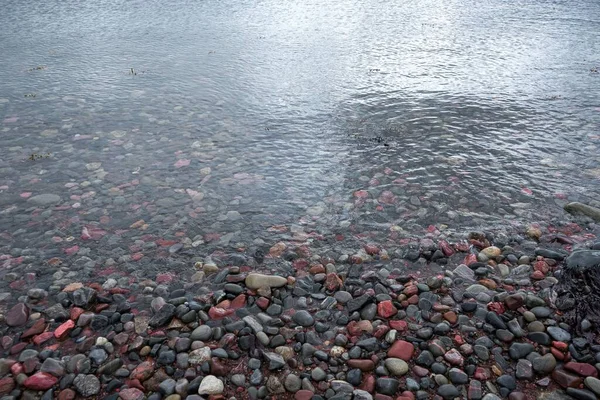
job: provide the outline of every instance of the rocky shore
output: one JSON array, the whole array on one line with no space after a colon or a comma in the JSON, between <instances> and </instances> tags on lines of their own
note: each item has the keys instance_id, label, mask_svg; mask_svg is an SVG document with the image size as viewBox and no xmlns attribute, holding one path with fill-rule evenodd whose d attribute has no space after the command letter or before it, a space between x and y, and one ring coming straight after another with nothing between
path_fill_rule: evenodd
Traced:
<instances>
[{"instance_id":1,"label":"rocky shore","mask_svg":"<svg viewBox=\"0 0 600 400\"><path fill-rule=\"evenodd\" d=\"M592 234L567 235L531 227L518 240L500 239L488 233L473 233L458 242L427 238L399 257L390 257L381 245L366 244L353 255L335 258L309 253L288 243L276 243L264 257L255 254L251 264L244 256L218 263L209 258L194 263L195 273L189 282L169 272L140 279L109 270L100 281L78 282L75 277L39 288L32 273L26 274L2 296L0 399L66 399L85 398L136 400L141 399L351 399L364 400L463 399L595 399L600 397L600 344L594 319L579 315L575 324L566 318L575 306L567 301L556 307L562 268L572 260L595 269L599 246ZM76 257L61 266L62 277ZM2 256L6 267L12 257Z\"/></svg>"}]
</instances>

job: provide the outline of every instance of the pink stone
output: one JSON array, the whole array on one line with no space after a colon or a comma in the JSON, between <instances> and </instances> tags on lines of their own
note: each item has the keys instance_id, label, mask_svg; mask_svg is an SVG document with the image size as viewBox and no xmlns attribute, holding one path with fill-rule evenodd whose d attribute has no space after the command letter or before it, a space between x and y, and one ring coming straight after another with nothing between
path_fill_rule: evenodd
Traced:
<instances>
[{"instance_id":1,"label":"pink stone","mask_svg":"<svg viewBox=\"0 0 600 400\"><path fill-rule=\"evenodd\" d=\"M54 376L44 372L38 372L33 375L29 377L24 381L23 386L29 389L36 390L45 390L49 389L53 386L58 382L58 378L54 377Z\"/></svg>"},{"instance_id":2,"label":"pink stone","mask_svg":"<svg viewBox=\"0 0 600 400\"><path fill-rule=\"evenodd\" d=\"M54 336L59 340L60 340L64 339L75 326L75 322L72 320L68 320L59 326L54 332Z\"/></svg>"},{"instance_id":3,"label":"pink stone","mask_svg":"<svg viewBox=\"0 0 600 400\"><path fill-rule=\"evenodd\" d=\"M136 388L129 388L123 390L119 392L119 397L123 400L140 400L144 399L144 393L140 390Z\"/></svg>"},{"instance_id":4,"label":"pink stone","mask_svg":"<svg viewBox=\"0 0 600 400\"><path fill-rule=\"evenodd\" d=\"M455 349L450 349L444 356L445 360L451 364L454 365L462 365L463 363L463 358L461 354Z\"/></svg>"},{"instance_id":5,"label":"pink stone","mask_svg":"<svg viewBox=\"0 0 600 400\"><path fill-rule=\"evenodd\" d=\"M8 326L15 327L21 326L25 325L29 316L29 311L27 307L24 303L18 303L10 309L6 314L5 321Z\"/></svg>"},{"instance_id":6,"label":"pink stone","mask_svg":"<svg viewBox=\"0 0 600 400\"><path fill-rule=\"evenodd\" d=\"M414 353L414 346L410 343L402 340L398 340L390 348L387 353L388 357L397 358L401 359L405 361L409 361Z\"/></svg>"},{"instance_id":7,"label":"pink stone","mask_svg":"<svg viewBox=\"0 0 600 400\"><path fill-rule=\"evenodd\" d=\"M314 394L312 391L308 390L299 390L299 391L295 393L294 398L296 400L311 400Z\"/></svg>"},{"instance_id":8,"label":"pink stone","mask_svg":"<svg viewBox=\"0 0 600 400\"><path fill-rule=\"evenodd\" d=\"M398 311L394 305L393 305L391 300L387 300L380 302L377 306L377 311L379 316L385 318L389 318L397 314Z\"/></svg>"},{"instance_id":9,"label":"pink stone","mask_svg":"<svg viewBox=\"0 0 600 400\"><path fill-rule=\"evenodd\" d=\"M133 370L131 374L131 378L141 381L147 380L154 372L154 363L150 361L145 361L140 364Z\"/></svg>"}]
</instances>

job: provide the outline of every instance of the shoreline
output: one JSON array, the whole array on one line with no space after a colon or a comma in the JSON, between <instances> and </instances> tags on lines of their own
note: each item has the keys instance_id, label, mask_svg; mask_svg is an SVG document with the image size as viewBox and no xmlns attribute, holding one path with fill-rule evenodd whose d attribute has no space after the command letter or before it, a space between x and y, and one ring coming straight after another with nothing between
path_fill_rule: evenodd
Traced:
<instances>
[{"instance_id":1,"label":"shoreline","mask_svg":"<svg viewBox=\"0 0 600 400\"><path fill-rule=\"evenodd\" d=\"M405 251L401 260L378 244L366 244L356 254L338 258L308 253L302 246L294 248L281 242L274 244L259 266L244 265L242 258L218 265L210 258L197 262L190 283L171 273L158 273L153 279L119 275L116 269L94 282L78 282L76 277L65 278L58 294L36 287L35 278L25 273L26 285L13 288L14 298L9 299L1 326L0 399L23 398L181 399L220 398L361 399L400 400L434 398L506 399L533 399L557 389L581 399L600 397L598 374L600 347L596 326L587 327L588 340L562 321L564 315L555 308L552 292L565 259L573 249L595 247L595 230L583 229L570 235L530 226L520 244L477 232L456 242L424 237L417 249Z\"/></svg>"}]
</instances>

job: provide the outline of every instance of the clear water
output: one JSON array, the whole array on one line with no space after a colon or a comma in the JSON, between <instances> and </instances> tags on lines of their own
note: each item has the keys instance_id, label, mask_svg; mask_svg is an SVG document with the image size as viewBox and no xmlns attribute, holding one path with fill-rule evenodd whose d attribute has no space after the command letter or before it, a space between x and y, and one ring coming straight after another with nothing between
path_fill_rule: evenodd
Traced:
<instances>
[{"instance_id":1,"label":"clear water","mask_svg":"<svg viewBox=\"0 0 600 400\"><path fill-rule=\"evenodd\" d=\"M49 0L41 2L4 0L0 20L0 252L43 260L76 244L87 250L81 252L102 263L109 256L127 262L129 253L163 254L174 241L203 254L269 244L293 237L298 243L319 239L388 241L422 234L428 226L444 224L453 229L489 228L566 219L561 205L570 200L594 201L600 192L600 74L593 69L600 68L600 3L594 0L556 1L383 1L379 0L303 1L143 1L107 0L90 2ZM42 194L56 194L61 200L42 205L30 199ZM96 232L92 240L81 240L83 228ZM129 226L142 219L142 228Z\"/></svg>"}]
</instances>

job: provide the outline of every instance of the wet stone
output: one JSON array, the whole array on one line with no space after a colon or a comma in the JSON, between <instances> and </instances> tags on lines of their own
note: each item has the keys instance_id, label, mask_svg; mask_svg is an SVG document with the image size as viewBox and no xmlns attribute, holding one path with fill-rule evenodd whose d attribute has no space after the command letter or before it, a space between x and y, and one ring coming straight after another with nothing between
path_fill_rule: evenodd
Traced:
<instances>
[{"instance_id":1,"label":"wet stone","mask_svg":"<svg viewBox=\"0 0 600 400\"><path fill-rule=\"evenodd\" d=\"M397 379L389 378L378 378L376 381L376 388L377 392L383 394L391 396L395 394L399 390L400 383Z\"/></svg>"}]
</instances>

